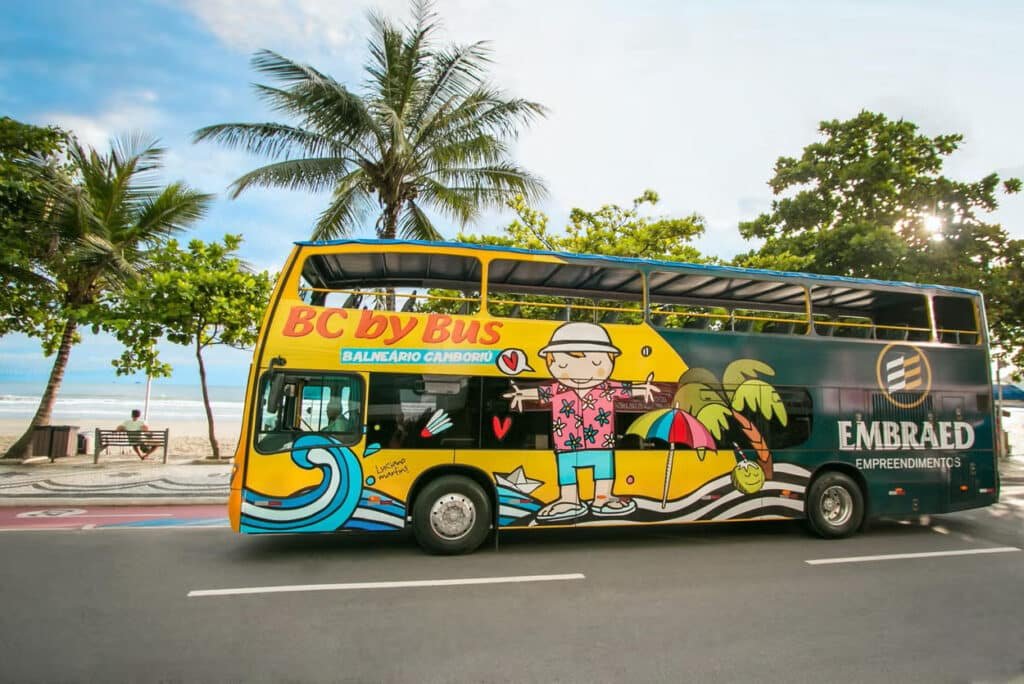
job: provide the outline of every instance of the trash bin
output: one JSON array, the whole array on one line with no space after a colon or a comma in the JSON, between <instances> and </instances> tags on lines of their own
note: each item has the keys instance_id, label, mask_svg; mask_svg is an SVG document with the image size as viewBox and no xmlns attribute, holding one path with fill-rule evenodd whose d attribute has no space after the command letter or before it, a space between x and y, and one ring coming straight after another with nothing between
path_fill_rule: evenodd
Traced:
<instances>
[{"instance_id":1,"label":"trash bin","mask_svg":"<svg viewBox=\"0 0 1024 684\"><path fill-rule=\"evenodd\" d=\"M83 432L79 432L77 436L77 454L81 455L90 453L89 450L90 442L88 433Z\"/></svg>"},{"instance_id":2,"label":"trash bin","mask_svg":"<svg viewBox=\"0 0 1024 684\"><path fill-rule=\"evenodd\" d=\"M78 444L77 436L78 434L78 426L51 426L52 435L50 443L49 456L51 461L59 457L73 456L77 452Z\"/></svg>"},{"instance_id":3,"label":"trash bin","mask_svg":"<svg viewBox=\"0 0 1024 684\"><path fill-rule=\"evenodd\" d=\"M31 456L50 456L53 426L37 426L33 431L31 445Z\"/></svg>"}]
</instances>

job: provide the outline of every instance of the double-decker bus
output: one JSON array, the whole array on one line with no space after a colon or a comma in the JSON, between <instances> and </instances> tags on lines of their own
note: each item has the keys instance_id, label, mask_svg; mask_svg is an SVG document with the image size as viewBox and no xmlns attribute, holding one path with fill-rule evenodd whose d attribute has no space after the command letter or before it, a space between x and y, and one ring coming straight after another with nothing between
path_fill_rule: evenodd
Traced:
<instances>
[{"instance_id":1,"label":"double-decker bus","mask_svg":"<svg viewBox=\"0 0 1024 684\"><path fill-rule=\"evenodd\" d=\"M229 502L231 526L244 533L412 530L423 548L438 553L467 553L498 529L802 518L822 537L844 537L857 531L869 516L902 516L955 511L992 504L998 497L990 366L981 294L960 288L442 242L345 240L296 243L276 285L254 353Z\"/></svg>"}]
</instances>

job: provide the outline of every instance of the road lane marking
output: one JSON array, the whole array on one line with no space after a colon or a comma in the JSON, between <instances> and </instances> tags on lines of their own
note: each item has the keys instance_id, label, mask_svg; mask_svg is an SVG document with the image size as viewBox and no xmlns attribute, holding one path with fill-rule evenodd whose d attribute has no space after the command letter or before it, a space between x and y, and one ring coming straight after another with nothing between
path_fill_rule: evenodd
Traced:
<instances>
[{"instance_id":1,"label":"road lane marking","mask_svg":"<svg viewBox=\"0 0 1024 684\"><path fill-rule=\"evenodd\" d=\"M146 518L169 517L173 517L174 514L170 513L122 513L120 514L88 514L77 516L79 518Z\"/></svg>"},{"instance_id":2,"label":"road lane marking","mask_svg":"<svg viewBox=\"0 0 1024 684\"><path fill-rule=\"evenodd\" d=\"M926 558L935 557L1001 553L1016 552L1022 549L1015 547L993 547L995 548L972 549L947 551L912 553L880 555L804 560L806 564L815 565L868 562L888 560Z\"/></svg>"},{"instance_id":3,"label":"road lane marking","mask_svg":"<svg viewBox=\"0 0 1024 684\"><path fill-rule=\"evenodd\" d=\"M428 580L323 584L289 585L203 590L193 590L188 593L187 597L201 597L293 592L405 588L426 587L445 587L450 586L537 582L578 580L585 579L585 575L581 573L564 574L471 578Z\"/></svg>"}]
</instances>

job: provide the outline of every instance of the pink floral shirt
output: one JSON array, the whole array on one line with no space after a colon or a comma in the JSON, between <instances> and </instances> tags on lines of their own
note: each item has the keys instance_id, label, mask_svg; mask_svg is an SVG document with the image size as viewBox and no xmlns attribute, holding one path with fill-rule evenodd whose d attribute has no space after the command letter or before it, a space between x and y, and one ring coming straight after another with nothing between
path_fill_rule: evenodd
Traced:
<instances>
[{"instance_id":1,"label":"pink floral shirt","mask_svg":"<svg viewBox=\"0 0 1024 684\"><path fill-rule=\"evenodd\" d=\"M591 449L606 450L613 449L615 445L615 414L614 403L616 399L623 400L632 398L632 382L606 381L580 396L575 390L556 382L538 387L538 399L540 403L550 403L552 410L552 433L556 452L578 451Z\"/></svg>"}]
</instances>

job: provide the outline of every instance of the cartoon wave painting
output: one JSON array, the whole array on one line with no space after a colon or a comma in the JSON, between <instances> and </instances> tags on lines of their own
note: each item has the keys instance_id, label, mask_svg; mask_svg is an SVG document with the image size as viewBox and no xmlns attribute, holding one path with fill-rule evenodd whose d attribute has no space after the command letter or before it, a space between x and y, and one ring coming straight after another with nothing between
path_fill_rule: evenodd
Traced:
<instances>
[{"instance_id":1,"label":"cartoon wave painting","mask_svg":"<svg viewBox=\"0 0 1024 684\"><path fill-rule=\"evenodd\" d=\"M533 479L526 476L524 470L524 466L520 466L510 473L495 473L499 508L499 526L511 526L518 521L531 520L543 505L541 501L532 496L532 492L542 485L543 481Z\"/></svg>"},{"instance_id":2,"label":"cartoon wave painting","mask_svg":"<svg viewBox=\"0 0 1024 684\"><path fill-rule=\"evenodd\" d=\"M304 470L320 469L324 477L319 484L285 497L275 497L247 488L242 491L241 530L251 533L336 531L343 528L369 530L390 530L403 528L406 513L404 504L376 490L364 487L362 467L356 454L332 438L322 435L304 435L295 440L291 453L292 462Z\"/></svg>"},{"instance_id":3,"label":"cartoon wave painting","mask_svg":"<svg viewBox=\"0 0 1024 684\"><path fill-rule=\"evenodd\" d=\"M666 523L694 521L788 518L803 513L805 487L812 472L794 464L776 464L773 480L766 482L761 490L754 494L746 494L736 489L728 473L704 484L696 490L663 505L661 500L635 496L630 497L637 505L637 510L624 519L614 519L585 517L573 522L578 526L603 526L620 524L625 519L631 522ZM508 474L497 474L501 527L516 527L542 525L536 519L536 514L543 504L529 494L538 482L525 477L518 469Z\"/></svg>"}]
</instances>

